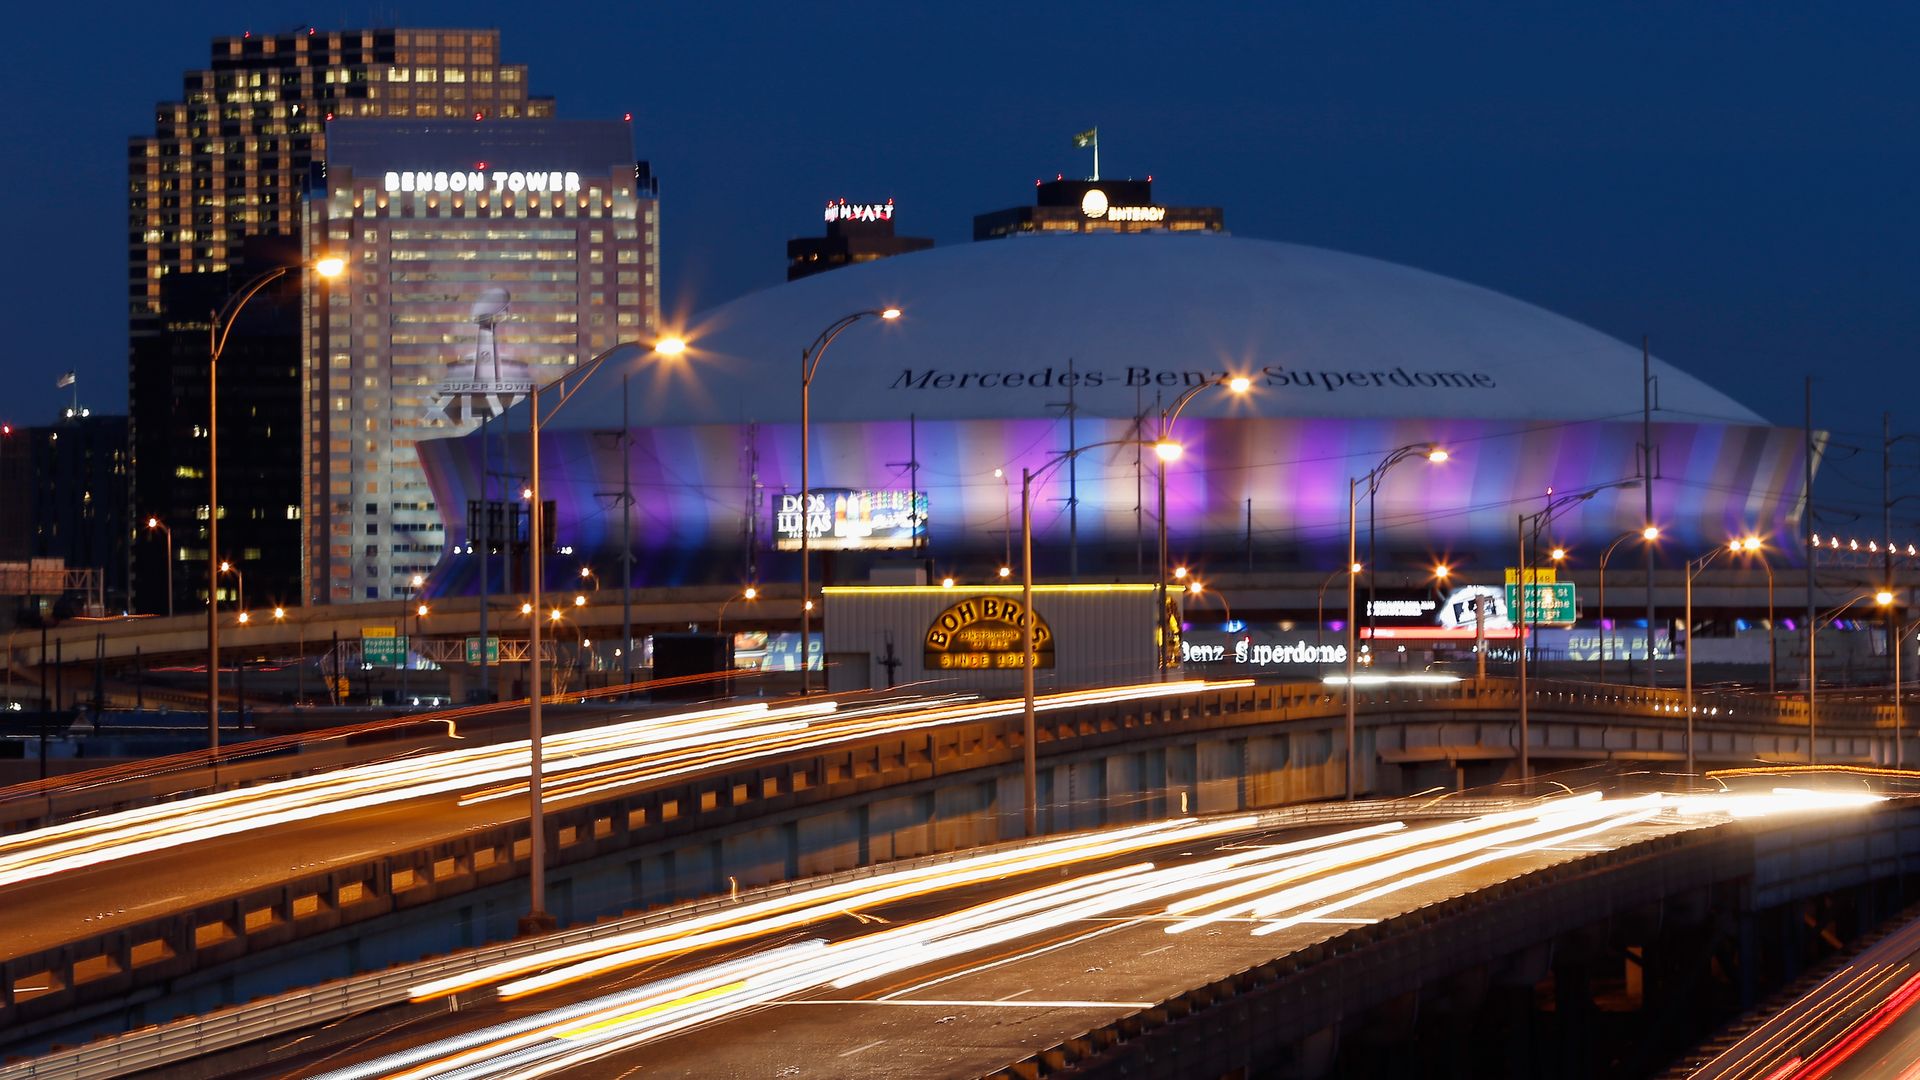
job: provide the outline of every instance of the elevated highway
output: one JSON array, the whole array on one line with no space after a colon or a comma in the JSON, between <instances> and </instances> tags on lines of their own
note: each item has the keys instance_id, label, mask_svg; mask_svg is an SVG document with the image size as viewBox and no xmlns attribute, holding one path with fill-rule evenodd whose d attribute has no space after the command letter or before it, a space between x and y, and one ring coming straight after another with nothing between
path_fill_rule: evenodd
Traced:
<instances>
[{"instance_id":1,"label":"elevated highway","mask_svg":"<svg viewBox=\"0 0 1920 1080\"><path fill-rule=\"evenodd\" d=\"M202 768L54 793L45 816L20 815L0 850L11 868L0 882L0 903L19 915L0 962L0 1023L16 1041L153 1019L506 936L523 900L525 744L504 740L485 747L439 732L367 749L376 762L315 772L295 754L254 763L240 777ZM903 702L873 711L853 700L830 713L818 702L720 718L628 718L549 746L548 822L556 912L564 921L1012 838L1020 826L1018 703ZM1052 696L1039 722L1041 830L1052 832L1327 799L1342 793L1341 696L1322 685L1171 684ZM1362 688L1362 787L1385 794L1500 779L1515 758L1517 687L1504 680ZM1533 757L1539 768L1626 761L1661 770L1685 758L1676 693L1538 682L1531 685ZM1736 763L1804 758L1806 731L1788 708L1738 695L1696 695L1700 760ZM1869 707L1822 710L1821 757L1872 763L1890 758L1889 718ZM382 787L398 776L433 789Z\"/></svg>"},{"instance_id":2,"label":"elevated highway","mask_svg":"<svg viewBox=\"0 0 1920 1080\"><path fill-rule=\"evenodd\" d=\"M1013 844L808 881L432 961L97 1044L45 1061L79 1076L201 1057L177 1075L418 1076L647 1075L904 1076L1190 1076L1282 1071L1305 1078L1330 1074L1370 1029L1409 1023L1419 1007L1469 1009L1495 985L1531 987L1562 967L1572 941L1595 932L1651 948L1692 933L1717 903L1778 909L1804 897L1912 870L1919 815L1861 790L1782 791L1760 782L1716 794L1592 793L1535 799L1403 801L1169 821Z\"/></svg>"}]
</instances>

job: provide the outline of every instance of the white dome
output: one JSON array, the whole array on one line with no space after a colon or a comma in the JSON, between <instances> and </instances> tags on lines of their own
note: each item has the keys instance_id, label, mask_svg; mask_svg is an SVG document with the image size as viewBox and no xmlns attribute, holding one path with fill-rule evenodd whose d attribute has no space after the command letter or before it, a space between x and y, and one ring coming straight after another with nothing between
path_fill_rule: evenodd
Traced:
<instances>
[{"instance_id":1,"label":"white dome","mask_svg":"<svg viewBox=\"0 0 1920 1080\"><path fill-rule=\"evenodd\" d=\"M849 312L898 306L898 321L862 320L834 341L813 384L814 419L821 422L896 419L981 419L1057 415L1071 363L1081 415L1124 418L1220 373L1252 375L1255 391L1240 401L1219 393L1197 395L1187 414L1283 417L1575 420L1637 416L1642 406L1640 350L1568 319L1484 288L1392 263L1300 245L1208 235L1061 235L966 243L841 269L754 293L718 307L682 329L691 346L683 360L647 357L635 364L634 423L657 425L797 420L800 353L829 323ZM1662 418L1763 425L1761 418L1720 391L1655 359ZM591 395L557 418L569 428L617 425L618 395Z\"/></svg>"}]
</instances>

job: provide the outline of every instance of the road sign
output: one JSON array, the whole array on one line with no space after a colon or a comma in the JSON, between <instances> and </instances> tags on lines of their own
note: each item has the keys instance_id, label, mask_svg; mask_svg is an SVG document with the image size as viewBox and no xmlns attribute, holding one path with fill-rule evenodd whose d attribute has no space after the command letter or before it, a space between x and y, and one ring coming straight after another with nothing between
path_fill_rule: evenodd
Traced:
<instances>
[{"instance_id":1,"label":"road sign","mask_svg":"<svg viewBox=\"0 0 1920 1080\"><path fill-rule=\"evenodd\" d=\"M1525 575L1528 583L1537 585L1557 582L1557 573L1553 567L1538 567L1529 569ZM1521 583L1522 572L1520 568L1508 567L1505 571L1505 584L1510 588Z\"/></svg>"},{"instance_id":2,"label":"road sign","mask_svg":"<svg viewBox=\"0 0 1920 1080\"><path fill-rule=\"evenodd\" d=\"M385 667L400 667L404 663L407 652L407 637L396 633L394 627L362 627L361 657L363 664Z\"/></svg>"},{"instance_id":3,"label":"road sign","mask_svg":"<svg viewBox=\"0 0 1920 1080\"><path fill-rule=\"evenodd\" d=\"M1577 618L1575 586L1572 582L1526 585L1526 600L1523 612L1519 600L1520 585L1506 585L1506 597L1509 610L1522 612L1521 617L1524 623L1535 626L1572 626Z\"/></svg>"},{"instance_id":4,"label":"road sign","mask_svg":"<svg viewBox=\"0 0 1920 1080\"><path fill-rule=\"evenodd\" d=\"M476 636L465 637L465 661L470 664L481 664L481 639ZM491 665L498 664L500 657L500 638L490 635L486 638L485 663Z\"/></svg>"}]
</instances>

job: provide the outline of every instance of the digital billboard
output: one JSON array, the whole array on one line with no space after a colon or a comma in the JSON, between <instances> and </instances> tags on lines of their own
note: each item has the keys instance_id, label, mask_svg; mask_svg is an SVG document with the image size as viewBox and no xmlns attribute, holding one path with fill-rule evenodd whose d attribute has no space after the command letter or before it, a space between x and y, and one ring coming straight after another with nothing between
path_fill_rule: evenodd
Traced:
<instances>
[{"instance_id":1,"label":"digital billboard","mask_svg":"<svg viewBox=\"0 0 1920 1080\"><path fill-rule=\"evenodd\" d=\"M802 514L802 497L796 493L781 492L774 497L774 547L778 550L799 550L803 516L812 550L900 550L918 547L925 537L928 515L926 493L899 490L813 489L805 499L806 509Z\"/></svg>"}]
</instances>

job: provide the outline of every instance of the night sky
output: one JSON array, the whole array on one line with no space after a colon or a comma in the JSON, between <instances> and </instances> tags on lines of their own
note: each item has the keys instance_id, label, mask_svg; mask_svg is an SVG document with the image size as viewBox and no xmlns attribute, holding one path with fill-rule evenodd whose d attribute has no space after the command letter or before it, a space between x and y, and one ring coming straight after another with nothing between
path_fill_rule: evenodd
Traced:
<instances>
[{"instance_id":1,"label":"night sky","mask_svg":"<svg viewBox=\"0 0 1920 1080\"><path fill-rule=\"evenodd\" d=\"M637 151L660 175L667 311L695 311L783 279L785 239L817 232L824 199L897 200L901 231L961 244L974 213L1029 202L1034 179L1091 168L1069 136L1098 124L1106 176L1154 174L1159 202L1222 205L1233 234L1317 245L1398 261L1501 290L1634 342L1648 333L1655 351L1781 423L1800 423L1802 375L1815 373L1816 421L1869 443L1877 486L1879 412L1892 409L1896 428L1920 430L1915 180L1920 174L1920 83L1912 69L1920 8L1863 4L1760 14L1730 5L1543 5L1536 9L1404 3L1297 6L943 5L935 15L896 5L492 3L362 5L219 4L30 6L14 14L0 123L10 394L1 412L12 422L44 423L67 399L54 377L77 368L83 404L111 413L125 410L125 141L152 129L151 104L179 98L181 71L205 65L214 34L397 25L498 26L504 60L529 64L532 91L556 97L562 118L609 118L633 112Z\"/></svg>"}]
</instances>

